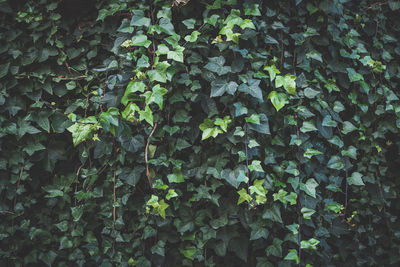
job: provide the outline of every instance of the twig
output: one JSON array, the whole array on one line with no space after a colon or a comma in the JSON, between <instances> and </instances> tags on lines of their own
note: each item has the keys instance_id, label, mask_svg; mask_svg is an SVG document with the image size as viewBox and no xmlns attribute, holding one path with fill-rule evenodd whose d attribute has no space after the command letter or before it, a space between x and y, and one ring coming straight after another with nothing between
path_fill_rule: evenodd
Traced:
<instances>
[{"instance_id":1,"label":"twig","mask_svg":"<svg viewBox=\"0 0 400 267\"><path fill-rule=\"evenodd\" d=\"M114 177L113 184L113 202L114 200L113 207L113 221L115 225L116 217L116 205L115 207L116 201L116 170L114 170L114 172L113 179Z\"/></svg>"},{"instance_id":2,"label":"twig","mask_svg":"<svg viewBox=\"0 0 400 267\"><path fill-rule=\"evenodd\" d=\"M346 214L348 203L348 185L347 181L348 175L348 170L345 165L345 176L346 174L345 181L345 198L344 217ZM341 132L339 127L337 126L336 126L338 130L340 138L344 144L344 140Z\"/></svg>"},{"instance_id":3,"label":"twig","mask_svg":"<svg viewBox=\"0 0 400 267\"><path fill-rule=\"evenodd\" d=\"M155 123L153 128L149 136L148 135L147 143L145 149L145 155L146 169L146 173L149 184L152 189L152 181L150 175L148 164L148 148L150 143L150 139L154 132L157 126L157 123Z\"/></svg>"},{"instance_id":4,"label":"twig","mask_svg":"<svg viewBox=\"0 0 400 267\"><path fill-rule=\"evenodd\" d=\"M248 151L248 145L247 128L247 121L245 124L245 147L246 163L246 169L248 181L247 182L247 193L250 194L249 185L250 176L249 172L249 168Z\"/></svg>"},{"instance_id":5,"label":"twig","mask_svg":"<svg viewBox=\"0 0 400 267\"><path fill-rule=\"evenodd\" d=\"M384 2L379 2L373 3L373 4L369 6L364 8L364 10L368 10L373 8L376 7L377 7L388 4L388 1Z\"/></svg>"},{"instance_id":6,"label":"twig","mask_svg":"<svg viewBox=\"0 0 400 267\"><path fill-rule=\"evenodd\" d=\"M15 210L15 209L17 198L17 191L19 187L23 172L24 168L23 165L20 169L19 177L18 180L16 190L16 194L14 198L13 207L14 212Z\"/></svg>"},{"instance_id":7,"label":"twig","mask_svg":"<svg viewBox=\"0 0 400 267\"><path fill-rule=\"evenodd\" d=\"M298 193L297 191L298 197L298 206L297 204L298 210L298 252L299 264L297 265L301 266L301 225L302 221L301 206L300 200L301 196L300 186L298 186ZM298 140L300 137L300 135L298 125L298 116L296 112L295 116L296 122L296 133ZM300 148L298 146L298 152Z\"/></svg>"},{"instance_id":8,"label":"twig","mask_svg":"<svg viewBox=\"0 0 400 267\"><path fill-rule=\"evenodd\" d=\"M13 216L14 212L8 211L7 211L0 211L0 214L12 214Z\"/></svg>"}]
</instances>

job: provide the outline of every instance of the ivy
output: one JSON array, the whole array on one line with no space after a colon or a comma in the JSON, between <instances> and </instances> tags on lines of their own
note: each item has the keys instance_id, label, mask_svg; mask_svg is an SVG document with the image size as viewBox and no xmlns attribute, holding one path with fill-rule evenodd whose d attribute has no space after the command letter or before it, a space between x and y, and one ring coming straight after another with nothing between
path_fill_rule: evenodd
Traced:
<instances>
[{"instance_id":1,"label":"ivy","mask_svg":"<svg viewBox=\"0 0 400 267\"><path fill-rule=\"evenodd\" d=\"M180 0L166 1L122 0L0 1L0 217L0 266L293 266L396 266L400 262L398 181L399 133L400 124L399 81L400 32L399 1L294 1Z\"/></svg>"}]
</instances>

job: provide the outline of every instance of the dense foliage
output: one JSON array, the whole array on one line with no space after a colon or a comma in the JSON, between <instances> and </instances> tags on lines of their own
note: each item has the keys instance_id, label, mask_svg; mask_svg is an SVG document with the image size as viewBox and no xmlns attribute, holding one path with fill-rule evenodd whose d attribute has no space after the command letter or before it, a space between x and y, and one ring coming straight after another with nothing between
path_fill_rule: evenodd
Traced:
<instances>
[{"instance_id":1,"label":"dense foliage","mask_svg":"<svg viewBox=\"0 0 400 267\"><path fill-rule=\"evenodd\" d=\"M106 0L102 1L0 0L0 266L270 266L397 266L400 262L399 137L400 119L400 1L300 0L281 1L191 0Z\"/></svg>"}]
</instances>

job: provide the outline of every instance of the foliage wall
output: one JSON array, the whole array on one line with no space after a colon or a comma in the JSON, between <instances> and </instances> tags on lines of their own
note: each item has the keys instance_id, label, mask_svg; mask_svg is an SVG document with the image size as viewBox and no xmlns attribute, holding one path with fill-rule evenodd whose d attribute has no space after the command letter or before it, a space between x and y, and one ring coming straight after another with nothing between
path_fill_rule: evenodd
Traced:
<instances>
[{"instance_id":1,"label":"foliage wall","mask_svg":"<svg viewBox=\"0 0 400 267\"><path fill-rule=\"evenodd\" d=\"M342 0L239 1L233 0L175 1L113 0L94 1L60 0L0 1L0 266L294 266L397 266L400 261L399 145L400 111L400 1Z\"/></svg>"}]
</instances>

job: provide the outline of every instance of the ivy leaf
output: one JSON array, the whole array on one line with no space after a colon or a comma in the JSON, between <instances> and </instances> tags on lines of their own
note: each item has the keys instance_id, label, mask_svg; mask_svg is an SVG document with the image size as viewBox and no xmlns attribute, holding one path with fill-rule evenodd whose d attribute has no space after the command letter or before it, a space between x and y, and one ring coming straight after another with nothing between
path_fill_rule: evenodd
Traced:
<instances>
[{"instance_id":1,"label":"ivy leaf","mask_svg":"<svg viewBox=\"0 0 400 267\"><path fill-rule=\"evenodd\" d=\"M276 91L272 91L268 96L268 99L270 99L273 105L278 112L281 108L282 108L287 104L289 103L288 99L286 95L287 94L281 93L277 93Z\"/></svg>"},{"instance_id":2,"label":"ivy leaf","mask_svg":"<svg viewBox=\"0 0 400 267\"><path fill-rule=\"evenodd\" d=\"M310 179L308 179L306 183L300 183L300 189L307 193L309 195L314 198L316 198L316 189L314 188L318 187L319 184L312 178Z\"/></svg>"},{"instance_id":3,"label":"ivy leaf","mask_svg":"<svg viewBox=\"0 0 400 267\"><path fill-rule=\"evenodd\" d=\"M301 209L301 213L303 214L304 219L311 219L311 216L316 212L315 210L304 207Z\"/></svg>"},{"instance_id":4,"label":"ivy leaf","mask_svg":"<svg viewBox=\"0 0 400 267\"><path fill-rule=\"evenodd\" d=\"M360 74L356 72L353 68L346 68L350 82L363 81L364 81L364 77Z\"/></svg>"},{"instance_id":5,"label":"ivy leaf","mask_svg":"<svg viewBox=\"0 0 400 267\"><path fill-rule=\"evenodd\" d=\"M249 203L251 202L252 198L243 187L242 189L237 192L239 194L239 198L237 202L237 206L238 205L246 201Z\"/></svg>"},{"instance_id":6,"label":"ivy leaf","mask_svg":"<svg viewBox=\"0 0 400 267\"><path fill-rule=\"evenodd\" d=\"M296 249L289 249L289 253L285 256L284 260L288 260L295 261L297 265L298 264L300 263L300 260L298 256L297 251Z\"/></svg>"},{"instance_id":7,"label":"ivy leaf","mask_svg":"<svg viewBox=\"0 0 400 267\"><path fill-rule=\"evenodd\" d=\"M304 249L316 250L317 249L316 247L320 242L320 241L314 238L312 238L308 240L302 240L301 243L301 248Z\"/></svg>"},{"instance_id":8,"label":"ivy leaf","mask_svg":"<svg viewBox=\"0 0 400 267\"><path fill-rule=\"evenodd\" d=\"M315 149L309 148L308 147L304 154L304 157L311 159L313 155L314 156L319 155L323 154L323 153Z\"/></svg>"},{"instance_id":9,"label":"ivy leaf","mask_svg":"<svg viewBox=\"0 0 400 267\"><path fill-rule=\"evenodd\" d=\"M316 131L318 130L315 125L314 122L310 121L304 121L302 127L300 129L301 132L304 133L310 132L312 131Z\"/></svg>"},{"instance_id":10,"label":"ivy leaf","mask_svg":"<svg viewBox=\"0 0 400 267\"><path fill-rule=\"evenodd\" d=\"M266 207L265 211L262 216L263 219L268 219L275 222L279 223L283 223L281 216L281 214L279 206L280 205L274 204L270 208Z\"/></svg>"},{"instance_id":11,"label":"ivy leaf","mask_svg":"<svg viewBox=\"0 0 400 267\"><path fill-rule=\"evenodd\" d=\"M175 51L168 51L167 56L168 59L171 59L175 61L183 63L183 55L184 47L178 45L175 49Z\"/></svg>"},{"instance_id":12,"label":"ivy leaf","mask_svg":"<svg viewBox=\"0 0 400 267\"><path fill-rule=\"evenodd\" d=\"M142 46L146 48L148 48L152 42L149 40L148 40L146 35L140 34L132 37L131 42L132 40L132 46Z\"/></svg>"},{"instance_id":13,"label":"ivy leaf","mask_svg":"<svg viewBox=\"0 0 400 267\"><path fill-rule=\"evenodd\" d=\"M263 99L262 91L259 85L261 81L256 79L250 79L247 84L243 83L239 86L239 91L242 92L249 94L254 97L262 101Z\"/></svg>"},{"instance_id":14,"label":"ivy leaf","mask_svg":"<svg viewBox=\"0 0 400 267\"><path fill-rule=\"evenodd\" d=\"M245 121L249 123L260 124L260 115L258 114L253 114L249 117L247 117L246 116Z\"/></svg>"},{"instance_id":15,"label":"ivy leaf","mask_svg":"<svg viewBox=\"0 0 400 267\"><path fill-rule=\"evenodd\" d=\"M264 171L261 165L261 161L257 160L253 160L251 164L248 167L250 171L263 172L264 172Z\"/></svg>"},{"instance_id":16,"label":"ivy leaf","mask_svg":"<svg viewBox=\"0 0 400 267\"><path fill-rule=\"evenodd\" d=\"M191 42L196 42L198 38L198 37L200 34L200 32L196 31L194 31L190 34L192 35L188 35L184 37L185 41L189 42L193 43Z\"/></svg>"},{"instance_id":17,"label":"ivy leaf","mask_svg":"<svg viewBox=\"0 0 400 267\"><path fill-rule=\"evenodd\" d=\"M259 124L249 124L248 127L249 129L253 130L262 134L270 134L269 122L268 118L265 114L261 113L259 118L260 120Z\"/></svg>"},{"instance_id":18,"label":"ivy leaf","mask_svg":"<svg viewBox=\"0 0 400 267\"><path fill-rule=\"evenodd\" d=\"M139 110L139 119L140 121L144 120L150 124L152 127L153 125L153 114L151 110L148 105L146 105L145 110Z\"/></svg>"},{"instance_id":19,"label":"ivy leaf","mask_svg":"<svg viewBox=\"0 0 400 267\"><path fill-rule=\"evenodd\" d=\"M268 66L264 67L264 70L268 71L271 83L275 78L276 76L276 74L280 74L280 72L276 67L275 65L271 65L273 66Z\"/></svg>"},{"instance_id":20,"label":"ivy leaf","mask_svg":"<svg viewBox=\"0 0 400 267\"><path fill-rule=\"evenodd\" d=\"M353 146L349 146L347 150L342 150L341 153L342 156L346 156L356 160L357 158L357 149Z\"/></svg>"},{"instance_id":21,"label":"ivy leaf","mask_svg":"<svg viewBox=\"0 0 400 267\"><path fill-rule=\"evenodd\" d=\"M357 130L357 129L351 122L347 121L346 121L344 122L343 123L343 127L342 132L343 134L347 134L355 130Z\"/></svg>"},{"instance_id":22,"label":"ivy leaf","mask_svg":"<svg viewBox=\"0 0 400 267\"><path fill-rule=\"evenodd\" d=\"M194 246L189 246L184 249L179 249L180 253L181 253L187 258L191 260L194 260L194 257L193 257L196 252L196 247Z\"/></svg>"},{"instance_id":23,"label":"ivy leaf","mask_svg":"<svg viewBox=\"0 0 400 267\"><path fill-rule=\"evenodd\" d=\"M327 164L328 168L339 170L343 169L344 167L344 165L340 157L338 156L332 156L328 162Z\"/></svg>"},{"instance_id":24,"label":"ivy leaf","mask_svg":"<svg viewBox=\"0 0 400 267\"><path fill-rule=\"evenodd\" d=\"M218 74L219 76L224 75L231 71L231 67L227 66L223 66L225 63L225 58L222 56L218 56L220 57L213 57L209 58L208 57L209 61L204 67L206 69L213 72Z\"/></svg>"},{"instance_id":25,"label":"ivy leaf","mask_svg":"<svg viewBox=\"0 0 400 267\"><path fill-rule=\"evenodd\" d=\"M295 95L296 91L296 84L295 79L296 81L296 76L290 74L286 74L284 78L283 85L284 89L290 94Z\"/></svg>"},{"instance_id":26,"label":"ivy leaf","mask_svg":"<svg viewBox=\"0 0 400 267\"><path fill-rule=\"evenodd\" d=\"M85 123L77 122L67 128L68 131L72 133L73 142L74 146L76 146L81 143L87 140L92 138L95 131L97 130L98 126L95 124L89 123Z\"/></svg>"},{"instance_id":27,"label":"ivy leaf","mask_svg":"<svg viewBox=\"0 0 400 267\"><path fill-rule=\"evenodd\" d=\"M360 186L365 185L362 179L362 174L358 172L353 172L351 177L348 177L347 180L348 184L351 185L355 185Z\"/></svg>"},{"instance_id":28,"label":"ivy leaf","mask_svg":"<svg viewBox=\"0 0 400 267\"><path fill-rule=\"evenodd\" d=\"M226 92L229 94L233 95L236 91L238 87L238 85L236 82L232 81L229 82L229 83L224 79L219 78L211 83L211 92L210 97L217 97L221 96Z\"/></svg>"},{"instance_id":29,"label":"ivy leaf","mask_svg":"<svg viewBox=\"0 0 400 267\"><path fill-rule=\"evenodd\" d=\"M133 12L134 14L131 19L130 24L132 26L142 26L149 27L151 23L151 19L144 16L144 11L142 10L134 10Z\"/></svg>"}]
</instances>

